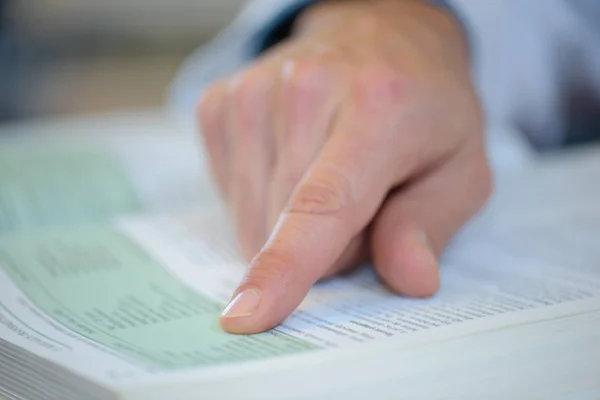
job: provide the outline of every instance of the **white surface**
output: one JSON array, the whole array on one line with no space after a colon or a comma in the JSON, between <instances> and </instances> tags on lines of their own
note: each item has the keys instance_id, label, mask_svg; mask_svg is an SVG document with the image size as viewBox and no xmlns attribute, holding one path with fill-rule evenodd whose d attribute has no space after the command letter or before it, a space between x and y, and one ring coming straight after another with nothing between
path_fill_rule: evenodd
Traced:
<instances>
[{"instance_id":1,"label":"white surface","mask_svg":"<svg viewBox=\"0 0 600 400\"><path fill-rule=\"evenodd\" d=\"M74 118L41 119L20 123L0 125L0 145L9 145L36 144L38 140L43 140L61 148L67 148L71 146L96 147L104 149L122 162L148 209L176 209L188 205L193 201L215 201L215 195L208 171L205 167L206 162L200 143L193 131L185 130L173 119L163 112L156 110L146 110L137 112L105 114Z\"/></svg>"}]
</instances>

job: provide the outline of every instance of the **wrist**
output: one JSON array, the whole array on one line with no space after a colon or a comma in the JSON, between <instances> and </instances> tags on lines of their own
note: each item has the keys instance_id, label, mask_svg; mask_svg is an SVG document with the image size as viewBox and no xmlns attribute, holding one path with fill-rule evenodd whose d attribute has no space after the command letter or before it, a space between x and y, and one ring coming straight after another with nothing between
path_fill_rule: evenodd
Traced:
<instances>
[{"instance_id":1,"label":"wrist","mask_svg":"<svg viewBox=\"0 0 600 400\"><path fill-rule=\"evenodd\" d=\"M426 9L440 13L454 20L456 24L461 25L461 20L456 14L455 10L450 5L449 0L316 0L312 2L308 1L306 6L299 12L295 19L294 26L294 30L309 28L316 28L321 27L326 23L330 23L341 19L340 13L345 14L351 13L356 16L367 11L373 11L377 10L387 12L388 16L392 16L399 11L405 11L409 8L414 7Z\"/></svg>"},{"instance_id":2,"label":"wrist","mask_svg":"<svg viewBox=\"0 0 600 400\"><path fill-rule=\"evenodd\" d=\"M377 27L386 27L404 32L409 32L427 42L422 44L440 47L442 51L459 51L467 60L469 56L469 45L468 36L461 19L446 0L325 0L317 2L303 10L297 17L291 31L291 36L306 36L311 35L326 36L344 31L351 35L367 32Z\"/></svg>"}]
</instances>

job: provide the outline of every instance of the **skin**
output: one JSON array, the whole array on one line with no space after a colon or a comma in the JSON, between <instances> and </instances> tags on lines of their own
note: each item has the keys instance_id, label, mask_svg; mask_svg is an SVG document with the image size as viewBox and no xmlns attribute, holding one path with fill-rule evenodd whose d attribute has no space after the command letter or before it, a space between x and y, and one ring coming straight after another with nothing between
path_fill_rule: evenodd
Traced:
<instances>
[{"instance_id":1,"label":"skin","mask_svg":"<svg viewBox=\"0 0 600 400\"><path fill-rule=\"evenodd\" d=\"M355 267L361 261L372 260L379 275L392 291L411 298L434 296L440 285L438 259L454 233L480 209L490 195L492 184L482 136L483 122L481 108L471 81L467 43L459 23L444 10L420 0L349 0L323 2L310 8L300 18L291 37L238 74L215 84L206 92L198 108L198 120L209 155L214 176L235 220L240 247L251 265L220 321L224 331L240 334L258 333L277 326L298 307L314 283Z\"/></svg>"}]
</instances>

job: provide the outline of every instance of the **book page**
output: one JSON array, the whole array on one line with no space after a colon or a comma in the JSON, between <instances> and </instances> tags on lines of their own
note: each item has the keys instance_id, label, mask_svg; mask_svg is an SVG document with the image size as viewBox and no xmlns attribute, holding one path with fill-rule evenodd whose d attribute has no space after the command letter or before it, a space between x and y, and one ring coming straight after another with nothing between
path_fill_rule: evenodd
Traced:
<instances>
[{"instance_id":1,"label":"book page","mask_svg":"<svg viewBox=\"0 0 600 400\"><path fill-rule=\"evenodd\" d=\"M578 280L566 281L564 275L574 276L570 262L548 264L530 252L526 258L503 244L495 245L501 237L473 241L449 253L443 262L442 275L443 286L436 297L426 300L408 299L394 295L384 288L368 265L349 277L339 278L317 285L298 310L278 330L320 346L332 348L443 328L482 324L492 326L495 319L501 324L514 322L522 318L530 318L543 308L563 309L569 312L598 308L600 272L597 268L589 268L585 277L588 285L580 285ZM231 234L215 215L198 215L176 218L168 218L122 224L125 230L166 265L178 265L172 272L201 292L224 305L243 275L246 266L238 261ZM547 273L551 268L562 272L556 276ZM181 266L191 264L189 272L184 272ZM194 269L192 265L206 265L201 269ZM594 251L590 248L584 250L590 253Z\"/></svg>"},{"instance_id":2,"label":"book page","mask_svg":"<svg viewBox=\"0 0 600 400\"><path fill-rule=\"evenodd\" d=\"M73 222L83 220L107 219L116 213L133 212L142 209L142 202L131 181L119 163L108 155L93 151L49 151L36 148L11 148L0 150L0 233L14 231L24 231L39 226Z\"/></svg>"},{"instance_id":3,"label":"book page","mask_svg":"<svg viewBox=\"0 0 600 400\"><path fill-rule=\"evenodd\" d=\"M113 138L93 137L84 138L60 137L56 138L38 137L33 140L22 140L3 143L0 153L0 234L13 231L24 231L40 226L58 225L89 221L105 221L118 215L158 210L178 209L216 199L203 172L203 167L194 142L176 136L141 135L130 137Z\"/></svg>"},{"instance_id":4,"label":"book page","mask_svg":"<svg viewBox=\"0 0 600 400\"><path fill-rule=\"evenodd\" d=\"M219 366L234 366L254 361L310 355L392 341L396 346L442 340L488 330L600 309L600 273L592 268L571 274L570 263L548 267L548 263L497 248L481 241L468 248L450 253L443 267L443 286L438 295L428 300L406 299L387 292L368 267L348 277L338 278L316 286L298 310L278 328L260 335L240 336L224 334L218 326L218 316L244 272L245 266L237 254L227 220L217 212L121 219L111 224L95 224L64 229L47 229L25 235L5 235L0 241L0 347L23 348L46 359L113 387L172 378L180 373L203 372Z\"/></svg>"}]
</instances>

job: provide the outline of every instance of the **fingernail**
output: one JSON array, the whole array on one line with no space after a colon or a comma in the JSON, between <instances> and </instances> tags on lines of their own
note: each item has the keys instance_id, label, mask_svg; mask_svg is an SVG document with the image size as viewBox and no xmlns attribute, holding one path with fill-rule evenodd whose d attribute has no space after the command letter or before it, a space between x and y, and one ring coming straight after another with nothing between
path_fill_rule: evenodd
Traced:
<instances>
[{"instance_id":1,"label":"fingernail","mask_svg":"<svg viewBox=\"0 0 600 400\"><path fill-rule=\"evenodd\" d=\"M262 294L260 290L255 288L249 288L238 294L227 306L222 313L221 316L225 318L238 318L251 316L253 312L257 309L261 300L261 296Z\"/></svg>"}]
</instances>

